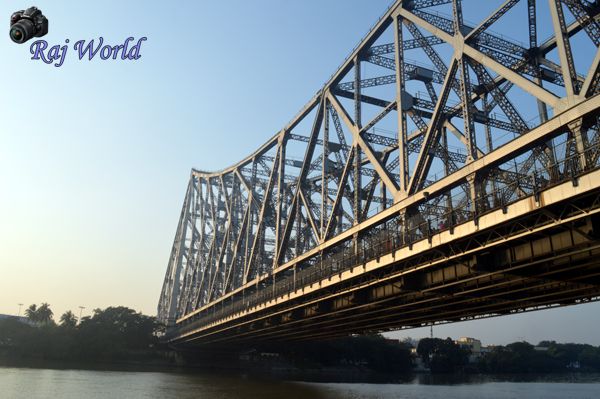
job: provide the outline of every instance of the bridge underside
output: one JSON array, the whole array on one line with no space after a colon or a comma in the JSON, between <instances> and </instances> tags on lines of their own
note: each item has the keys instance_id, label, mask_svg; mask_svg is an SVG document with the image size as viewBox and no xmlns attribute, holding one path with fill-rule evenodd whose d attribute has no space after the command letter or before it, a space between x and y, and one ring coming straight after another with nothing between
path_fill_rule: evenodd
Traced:
<instances>
[{"instance_id":1,"label":"bridge underside","mask_svg":"<svg viewBox=\"0 0 600 399\"><path fill-rule=\"evenodd\" d=\"M600 298L600 0L397 0L305 107L279 132L247 158L219 172L192 170L158 305L158 319L167 325L166 341L174 345L227 344L273 340L303 340L369 332L379 332L575 304Z\"/></svg>"},{"instance_id":2,"label":"bridge underside","mask_svg":"<svg viewBox=\"0 0 600 399\"><path fill-rule=\"evenodd\" d=\"M232 303L225 301L208 315L182 323L170 340L172 344L241 343L248 341L321 339L357 333L379 332L516 313L593 301L600 298L600 192L594 188L600 179L600 170L562 183L541 192L535 197L527 197L509 206L481 215L477 221L469 221L442 232L434 232L428 237L410 237L415 241L407 247L401 234L391 226L372 239L369 247L361 248L357 254L341 261L329 262L308 275L297 275L291 288L288 281L277 284L268 293Z\"/></svg>"}]
</instances>

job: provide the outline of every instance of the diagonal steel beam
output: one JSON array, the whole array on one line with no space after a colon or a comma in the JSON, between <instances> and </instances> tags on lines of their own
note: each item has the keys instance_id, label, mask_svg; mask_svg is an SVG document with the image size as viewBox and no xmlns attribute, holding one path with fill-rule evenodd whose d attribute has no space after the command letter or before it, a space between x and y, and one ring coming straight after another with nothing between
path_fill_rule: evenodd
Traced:
<instances>
[{"instance_id":1,"label":"diagonal steel beam","mask_svg":"<svg viewBox=\"0 0 600 399\"><path fill-rule=\"evenodd\" d=\"M555 107L559 104L559 98L555 95L547 90L535 84L529 80L512 71L508 68L482 53L478 50L466 44L460 38L456 39L451 35L414 14L405 9L401 9L399 12L403 17L422 27L446 42L454 46L462 46L464 53L474 60L488 67L531 94L550 106Z\"/></svg>"},{"instance_id":2,"label":"diagonal steel beam","mask_svg":"<svg viewBox=\"0 0 600 399\"><path fill-rule=\"evenodd\" d=\"M429 166L431 162L431 152L430 150L437 141L439 128L444 115L443 110L451 89L451 83L454 79L458 65L458 60L453 58L449 69L447 73L445 82L443 86L430 123L424 137L423 143L415 165L413 175L407 188L407 193L411 194L418 190L420 186L427 176Z\"/></svg>"},{"instance_id":3,"label":"diagonal steel beam","mask_svg":"<svg viewBox=\"0 0 600 399\"><path fill-rule=\"evenodd\" d=\"M548 0L550 5L550 12L552 17L555 36L556 38L562 73L567 93L567 96L571 97L577 94L577 74L569 41L562 4L560 0Z\"/></svg>"},{"instance_id":4,"label":"diagonal steel beam","mask_svg":"<svg viewBox=\"0 0 600 399\"><path fill-rule=\"evenodd\" d=\"M598 87L598 82L600 79L600 48L596 50L596 54L594 59L590 67L586 78L583 84L580 92L584 97L588 97L592 95L596 94Z\"/></svg>"},{"instance_id":5,"label":"diagonal steel beam","mask_svg":"<svg viewBox=\"0 0 600 399\"><path fill-rule=\"evenodd\" d=\"M342 106L332 93L328 90L327 97L330 103L339 115L341 116L347 127L352 133L354 140L365 154L383 182L394 197L397 195L398 191L397 185L393 179L382 165L374 154L372 149L359 133L359 129L351 120Z\"/></svg>"},{"instance_id":6,"label":"diagonal steel beam","mask_svg":"<svg viewBox=\"0 0 600 399\"><path fill-rule=\"evenodd\" d=\"M342 174L340 180L338 187L337 193L335 197L327 226L323 235L323 240L327 240L329 237L333 227L335 223L336 216L338 212L346 185L349 175L350 170L352 169L353 159L355 155L355 151L356 147L352 146L349 154Z\"/></svg>"}]
</instances>

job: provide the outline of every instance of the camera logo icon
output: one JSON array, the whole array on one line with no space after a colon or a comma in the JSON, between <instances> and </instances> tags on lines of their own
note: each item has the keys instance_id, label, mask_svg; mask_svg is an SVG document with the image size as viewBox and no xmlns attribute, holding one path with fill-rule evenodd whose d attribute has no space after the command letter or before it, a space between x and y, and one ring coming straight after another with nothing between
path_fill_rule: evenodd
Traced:
<instances>
[{"instance_id":1,"label":"camera logo icon","mask_svg":"<svg viewBox=\"0 0 600 399\"><path fill-rule=\"evenodd\" d=\"M48 20L37 7L30 7L30 8L12 13L10 21L10 38L16 43L24 43L33 37L42 37L48 33Z\"/></svg>"}]
</instances>

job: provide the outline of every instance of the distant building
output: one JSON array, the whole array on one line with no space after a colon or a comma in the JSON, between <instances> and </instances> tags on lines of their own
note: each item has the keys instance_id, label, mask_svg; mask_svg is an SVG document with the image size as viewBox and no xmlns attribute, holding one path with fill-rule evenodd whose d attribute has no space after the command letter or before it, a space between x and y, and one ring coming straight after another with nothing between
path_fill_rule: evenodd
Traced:
<instances>
[{"instance_id":1,"label":"distant building","mask_svg":"<svg viewBox=\"0 0 600 399\"><path fill-rule=\"evenodd\" d=\"M16 320L22 323L31 325L32 324L30 320L26 317L22 317L12 315L0 314L0 321L11 319ZM11 338L6 338L4 339L0 339L0 348L5 347L11 346L12 342Z\"/></svg>"},{"instance_id":2,"label":"distant building","mask_svg":"<svg viewBox=\"0 0 600 399\"><path fill-rule=\"evenodd\" d=\"M0 314L0 320L9 319L15 319L25 323L29 323L29 319L27 317L21 316L10 315L4 314Z\"/></svg>"},{"instance_id":3,"label":"distant building","mask_svg":"<svg viewBox=\"0 0 600 399\"><path fill-rule=\"evenodd\" d=\"M460 337L459 339L455 341L455 343L461 346L466 347L470 349L472 353L476 353L480 355L482 346L481 341L477 339L469 337Z\"/></svg>"},{"instance_id":4,"label":"distant building","mask_svg":"<svg viewBox=\"0 0 600 399\"><path fill-rule=\"evenodd\" d=\"M469 337L460 337L455 343L466 349L470 350L469 362L474 362L481 357L482 353L482 348L481 341L477 339Z\"/></svg>"},{"instance_id":5,"label":"distant building","mask_svg":"<svg viewBox=\"0 0 600 399\"><path fill-rule=\"evenodd\" d=\"M35 325L35 323L31 322L27 317L23 316L19 316L3 314L0 314L0 320L12 319L17 320L23 323L31 325Z\"/></svg>"}]
</instances>

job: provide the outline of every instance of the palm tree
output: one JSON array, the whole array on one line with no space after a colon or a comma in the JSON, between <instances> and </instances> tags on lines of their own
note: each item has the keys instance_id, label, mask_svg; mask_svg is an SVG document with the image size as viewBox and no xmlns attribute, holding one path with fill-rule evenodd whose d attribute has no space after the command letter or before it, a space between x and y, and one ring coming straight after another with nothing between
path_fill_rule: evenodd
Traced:
<instances>
[{"instance_id":1,"label":"palm tree","mask_svg":"<svg viewBox=\"0 0 600 399\"><path fill-rule=\"evenodd\" d=\"M67 328L74 328L77 324L77 318L73 312L69 310L64 313L60 318L60 325Z\"/></svg>"},{"instance_id":2,"label":"palm tree","mask_svg":"<svg viewBox=\"0 0 600 399\"><path fill-rule=\"evenodd\" d=\"M50 308L50 305L47 303L42 303L38 309L37 308L38 321L43 324L47 324L53 321L53 312Z\"/></svg>"},{"instance_id":3,"label":"palm tree","mask_svg":"<svg viewBox=\"0 0 600 399\"><path fill-rule=\"evenodd\" d=\"M39 321L37 305L36 304L32 304L25 310L25 314L30 321L35 322Z\"/></svg>"}]
</instances>

